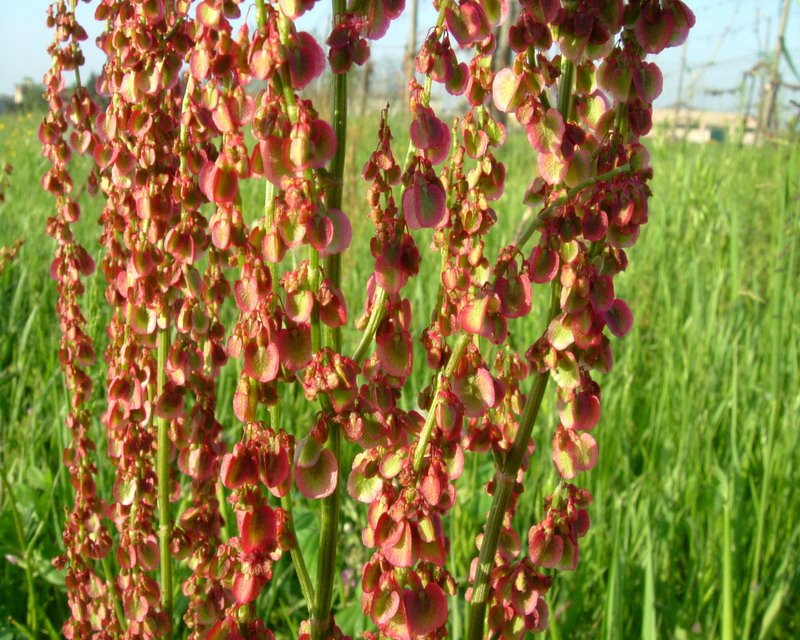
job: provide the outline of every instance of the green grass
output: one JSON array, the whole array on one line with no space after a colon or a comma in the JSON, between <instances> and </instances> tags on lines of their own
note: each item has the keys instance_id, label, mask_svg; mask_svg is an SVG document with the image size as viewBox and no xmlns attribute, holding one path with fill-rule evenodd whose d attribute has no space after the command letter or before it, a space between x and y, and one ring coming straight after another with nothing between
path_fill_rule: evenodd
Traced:
<instances>
[{"instance_id":1,"label":"green grass","mask_svg":"<svg viewBox=\"0 0 800 640\"><path fill-rule=\"evenodd\" d=\"M548 638L786 639L800 636L797 594L800 590L800 457L796 417L800 412L797 280L800 276L797 252L800 153L788 145L757 149L727 145L685 146L651 141L655 171L650 219L616 288L635 312L634 330L623 340L614 342L615 369L603 378L603 416L594 433L601 449L598 467L576 479L594 493L589 534L583 539L577 572L558 574L549 597L552 626ZM47 273L54 244L43 234L52 199L37 186L45 167L35 135L36 119L0 117L0 157L15 165L4 204L0 205L0 245L22 238L27 242L0 278L0 463L14 497L3 486L0 507L0 638L22 637L8 617L55 636L67 613L62 574L51 569L50 558L62 552L60 531L72 492L59 456L67 437L63 424L66 397L56 355L58 334L54 284ZM450 570L463 584L490 501L481 488L491 471L489 460L468 455L456 506L447 525L451 540ZM523 536L541 514L541 500L554 486L555 476L549 456L555 411L551 392L534 433L537 448L514 525ZM279 637L291 637L306 614L289 560L282 559L258 608ZM354 248L343 264L351 318L362 312L364 282L371 266L366 238L370 228L362 185L345 191L354 228ZM510 241L522 210L517 202L526 185L527 145L516 133L502 156L509 170L507 193L497 206L503 243ZM342 566L357 567L369 556L359 543L364 510L343 500ZM351 634L363 629L359 591L342 581L333 594L338 624ZM295 517L313 576L317 530L316 505L299 501ZM101 274L89 280L84 301L92 332L103 346L103 283ZM430 313L435 279L421 276L407 286L418 329ZM288 425L307 425L311 411L297 391L283 390ZM97 236L97 203L82 195L85 212L77 233L90 245ZM535 316L512 323L515 347L524 348L542 327ZM236 363L226 369L221 384L222 424L235 424L230 406ZM350 139L362 141L348 163L358 173L375 137L373 125ZM247 220L259 213L263 187L254 184L245 191ZM451 631L459 639L464 628L463 598L451 600ZM427 380L419 345L411 384L417 391ZM435 269L437 259L420 240L424 269ZM96 416L102 411L103 390L98 383L94 398ZM101 489L110 487L108 466L101 465ZM34 585L35 608L28 595L28 574ZM494 256L502 241L497 236L487 254ZM225 436L229 444L239 437L233 428ZM348 330L344 342L353 345L354 331ZM409 408L415 403L415 391L404 400ZM404 146L399 139L396 154L402 159ZM17 511L23 540L14 524Z\"/></svg>"}]
</instances>

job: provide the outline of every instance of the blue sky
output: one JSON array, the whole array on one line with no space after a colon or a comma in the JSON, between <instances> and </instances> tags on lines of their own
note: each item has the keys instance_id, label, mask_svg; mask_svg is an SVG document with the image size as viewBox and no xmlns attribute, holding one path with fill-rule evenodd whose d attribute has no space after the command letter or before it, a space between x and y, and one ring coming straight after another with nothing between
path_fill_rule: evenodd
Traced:
<instances>
[{"instance_id":1,"label":"blue sky","mask_svg":"<svg viewBox=\"0 0 800 640\"><path fill-rule=\"evenodd\" d=\"M688 0L697 17L697 24L690 36L687 46L687 67L684 79L684 100L696 107L717 110L736 110L742 102L738 94L709 95L708 90L731 90L741 86L743 73L754 66L763 52L773 50L778 23L781 0ZM52 35L44 25L47 0L24 0L13 3L13 9L7 9L0 24L0 94L12 94L16 83L26 75L38 81L50 65L46 50ZM681 55L679 48L666 50L656 58L665 76L664 91L655 106L668 107L675 103ZM79 19L91 36L85 47L88 71L99 70L103 61L93 42L101 27L93 19L93 8L81 2L78 9ZM404 15L394 23L386 39L373 49L373 55L399 59L402 55L407 32L407 19ZM786 45L800 71L800 2L792 2L789 22L786 33ZM321 34L330 16L329 4L323 1L309 14L300 20L304 28ZM422 0L420 7L420 24L431 24L435 18L432 5ZM787 64L781 64L784 77L789 83L800 84L800 78L794 77ZM800 100L800 90L783 94L784 104L790 98ZM254 3L247 0L242 5L244 13ZM252 9L248 21L255 22Z\"/></svg>"}]
</instances>

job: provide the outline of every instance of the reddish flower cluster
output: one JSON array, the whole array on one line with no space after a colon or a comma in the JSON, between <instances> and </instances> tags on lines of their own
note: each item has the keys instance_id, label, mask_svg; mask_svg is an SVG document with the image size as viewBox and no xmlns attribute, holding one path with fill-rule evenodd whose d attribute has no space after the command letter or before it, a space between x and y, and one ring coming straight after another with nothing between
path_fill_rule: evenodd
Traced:
<instances>
[{"instance_id":1,"label":"reddish flower cluster","mask_svg":"<svg viewBox=\"0 0 800 640\"><path fill-rule=\"evenodd\" d=\"M351 219L342 203L347 72L370 56L370 45L405 8L397 0L334 1L334 18L326 49L292 22L315 3L256 0L256 30L230 24L240 16L240 0L100 0L94 15L107 26L98 41L107 61L96 87L108 102L99 107L80 86L65 100L63 75L82 64L74 7L58 0L47 17L56 34L46 86L51 109L39 132L50 167L42 182L58 204L47 231L58 243L51 273L58 282L62 364L71 398L68 422L73 438L64 456L77 497L64 532L71 617L64 627L66 637L161 637L173 628L173 570L180 580L190 638L272 638L255 606L283 552L290 551L310 612L300 638L343 638L330 610L342 479L350 497L368 505L361 541L373 553L362 570L362 608L378 629L368 638L445 638L449 596L459 588L446 566L450 542L444 531L466 456L491 451L497 470L487 489L494 499L470 574L468 638L483 638L486 621L495 636L515 639L547 627L548 569L575 570L580 538L588 532L590 493L567 482L597 463L597 444L590 432L600 419L600 388L590 373L612 369L609 334L623 337L633 325L629 306L615 295L613 278L627 267L627 252L647 219L649 157L638 139L651 129L652 102L661 91L661 73L644 56L683 42L695 18L681 0L525 0L513 14L505 0L444 0L414 64L425 83L409 82L410 148L399 163L384 109L376 148L362 171L374 234L369 246L374 263L363 313L355 322L364 335L353 354L342 348L340 330L348 321L348 305L341 287L339 257L352 243ZM109 504L97 495L88 407L94 351L78 301L95 262L71 234L80 214L67 165L73 152L92 157L89 193L103 192L101 265L107 281L106 411L101 415L115 476ZM504 193L506 168L499 158L507 130L487 109L489 104L517 119L533 149L533 177L523 202L541 210L493 262L486 254L486 237L499 219L493 205ZM529 528L526 551L512 521L534 449L531 431L550 378L557 384L559 421L552 437L552 460L562 480L545 502L542 520ZM414 411L402 409L413 365L413 310L402 290L420 271L422 235L440 258L439 289L429 324L419 336L431 375ZM292 516L292 489L322 505L318 576L313 586L296 540ZM232 408L242 435L229 452L217 416L218 379L227 361L240 361ZM548 285L551 303L540 338L516 353L508 337L534 310L534 285ZM312 425L289 433L281 416L281 395L293 384L317 410ZM328 66L336 74L331 123L300 93ZM467 112L451 123L430 104L433 82L466 99ZM496 28L511 16L512 63L493 73ZM242 186L253 178L265 188L263 213L243 212ZM218 495L225 495L235 514L236 535L225 539ZM106 582L96 572L113 547L119 571ZM351 471L341 470L340 435L357 451ZM221 323L226 306L238 315L230 327ZM472 59L460 62L454 46L469 50Z\"/></svg>"},{"instance_id":2,"label":"reddish flower cluster","mask_svg":"<svg viewBox=\"0 0 800 640\"><path fill-rule=\"evenodd\" d=\"M93 389L89 368L94 364L95 354L91 338L86 333L86 319L80 307L80 297L84 291L82 278L93 274L95 263L88 253L74 238L72 226L80 218L81 206L72 198L73 184L68 168L74 149L80 152L81 140L91 136L93 107L84 90L79 88L66 103L61 94L65 82L64 73L75 71L83 60L79 43L87 38L85 31L75 22L74 15L63 1L53 4L48 13L48 25L55 29L55 37L49 51L54 63L45 78L45 94L51 110L38 131L44 154L52 166L43 177L42 186L56 197L56 214L47 220L47 233L57 241L56 255L51 265L51 276L56 280L59 299L57 311L60 319L61 337L59 356L70 397L67 424L72 438L63 456L75 493L75 503L68 516L63 535L66 553L54 560L55 567L67 567L66 580L71 617L64 625L63 632L66 638L113 637L121 630L112 605L114 585L108 585L99 574L95 562L104 559L112 548L112 541L105 522L106 504L98 494L95 478L97 470L92 458L96 448L90 432L91 418L87 405ZM70 140L70 127L75 127Z\"/></svg>"}]
</instances>

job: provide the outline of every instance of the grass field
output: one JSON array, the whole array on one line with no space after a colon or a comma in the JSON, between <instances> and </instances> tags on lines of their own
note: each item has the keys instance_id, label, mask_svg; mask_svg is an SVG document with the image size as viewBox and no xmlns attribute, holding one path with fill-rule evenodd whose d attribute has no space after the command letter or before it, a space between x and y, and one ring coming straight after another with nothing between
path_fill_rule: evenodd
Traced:
<instances>
[{"instance_id":1,"label":"grass field","mask_svg":"<svg viewBox=\"0 0 800 640\"><path fill-rule=\"evenodd\" d=\"M651 141L655 171L650 221L633 251L628 273L619 278L618 293L629 302L636 318L633 332L614 345L616 368L603 378L603 417L595 432L601 452L597 468L577 479L594 493L590 528L576 573L560 573L548 598L553 614L547 638L779 639L800 638L800 380L798 231L800 227L800 150L781 143L759 149L723 145L687 146ZM0 245L26 240L18 256L0 277L0 462L4 479L0 503L0 639L25 636L8 617L56 637L67 612L63 576L50 567L50 558L61 552L61 528L72 493L61 463L66 397L56 353L58 336L54 285L47 272L54 243L43 234L52 199L38 187L45 163L38 153L37 118L0 117L0 159L15 165L0 208ZM468 456L449 530L452 542L450 570L463 585L489 501L481 489L490 472L489 461ZM294 637L306 611L287 555L278 565L271 589L259 600L258 611L281 638ZM549 493L556 479L549 458L549 439L555 416L551 396L534 433L538 447L515 524L522 533L539 517L542 495ZM352 318L361 311L364 281L369 269L366 214L361 186L348 189L349 213L354 222L354 247L343 269ZM504 156L509 172L506 193L497 208L501 221L497 233L509 242L519 219L529 157L525 142L512 139ZM367 558L359 540L363 510L344 500L341 566L357 567ZM333 602L341 628L353 635L364 628L358 589L343 579ZM102 274L89 282L84 301L92 332L102 344L105 323ZM407 287L419 326L430 313L435 280L424 276ZM300 502L295 513L302 544L312 557L317 535L315 505ZM85 212L79 232L88 244L99 234L93 217L100 205L82 195ZM223 424L235 425L229 403L235 372L229 367L221 383ZM299 433L310 411L289 393L284 401ZM463 633L463 598L451 602L451 634L456 639ZM519 347L530 341L540 324L533 319L513 326ZM246 219L255 218L262 188L254 185L246 193ZM359 144L349 169L358 171L371 144ZM100 414L105 393L95 387L96 416ZM413 379L417 390L426 373L417 365ZM109 487L109 469L101 465L101 487ZM364 129L358 139L372 141L374 129ZM434 268L434 256L427 255L422 266Z\"/></svg>"}]
</instances>

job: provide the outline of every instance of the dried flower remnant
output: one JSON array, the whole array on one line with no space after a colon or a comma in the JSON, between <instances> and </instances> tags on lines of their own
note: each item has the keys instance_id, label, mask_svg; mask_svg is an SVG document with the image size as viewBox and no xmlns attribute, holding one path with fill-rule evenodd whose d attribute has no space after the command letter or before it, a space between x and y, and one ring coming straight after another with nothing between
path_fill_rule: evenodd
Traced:
<instances>
[{"instance_id":1,"label":"dried flower remnant","mask_svg":"<svg viewBox=\"0 0 800 640\"><path fill-rule=\"evenodd\" d=\"M3 274L7 266L15 260L25 240L19 239L13 245L0 247L0 276Z\"/></svg>"},{"instance_id":2,"label":"dried flower remnant","mask_svg":"<svg viewBox=\"0 0 800 640\"><path fill-rule=\"evenodd\" d=\"M78 70L84 59L77 44L87 36L64 1L54 2L47 19L55 34L52 69L44 79L51 108L39 131L50 167L41 182L58 203L47 230L58 243L51 273L58 282L62 342L59 354L71 396L68 424L73 438L64 456L77 496L63 535L71 617L63 627L66 637L166 637L176 631L180 609L190 638L273 638L256 604L283 553L289 551L309 611L299 630L301 638L345 638L332 607L341 502L348 498L368 505L360 539L370 555L361 572L361 608L375 626L366 637L406 639L446 637L449 599L459 588L448 568L450 519L466 455L491 454L496 473L486 487L492 503L470 572L468 638L517 638L547 628L550 569L576 570L592 497L573 482L599 462L593 431L601 419L601 389L593 374L613 367L610 336L623 337L631 328L634 315L613 287L648 216L650 158L639 140L652 127L652 102L661 92L662 74L645 56L684 42L695 17L680 0L528 0L514 13L505 0L443 1L414 61L418 79L409 79L409 148L402 157L394 146L387 107L381 114L377 144L364 167L372 265L363 311L354 321L362 336L353 350L341 340L351 312L341 278L341 256L355 250L360 206L342 200L347 133L347 72L365 63L405 4L394 0L334 1L331 32L320 42L293 22L317 3L256 0L254 28L243 20L239 0L99 1L94 9L105 30L97 41L107 60L97 86L108 102L100 108L80 85L66 98L64 73ZM92 159L87 191L104 196L98 262L105 277L108 309L104 425L114 476L110 496L97 496L88 404L94 352L78 300L95 263L70 230L80 215L67 166L73 153ZM496 203L506 191L505 126L490 115L490 105L518 120L531 147L529 188L512 196L539 210L514 243L489 257L486 240L503 214ZM562 479L545 500L542 518L523 535L513 523L526 469L549 457ZM318 574L312 581L294 529L292 506L298 496L321 504ZM436 253L438 291L419 336L405 288L422 271L426 250ZM551 377L556 385L559 417L548 446L536 451L530 434ZM222 366L235 363L234 424L220 423L218 401ZM309 86L329 67L334 74L330 121L309 97ZM462 101L464 113L449 121L430 100L434 82ZM511 63L493 73L497 28L510 17ZM539 338L515 351L517 327L539 311L547 315ZM430 375L423 388L411 389L415 338L422 344ZM307 425L284 413L291 388L314 407ZM244 195L251 180L264 189L263 209L247 211ZM549 309L536 309L536 286L549 290ZM343 468L342 446L356 450L352 468ZM225 524L221 499L228 501L233 520ZM112 549L119 573L108 571Z\"/></svg>"}]
</instances>

